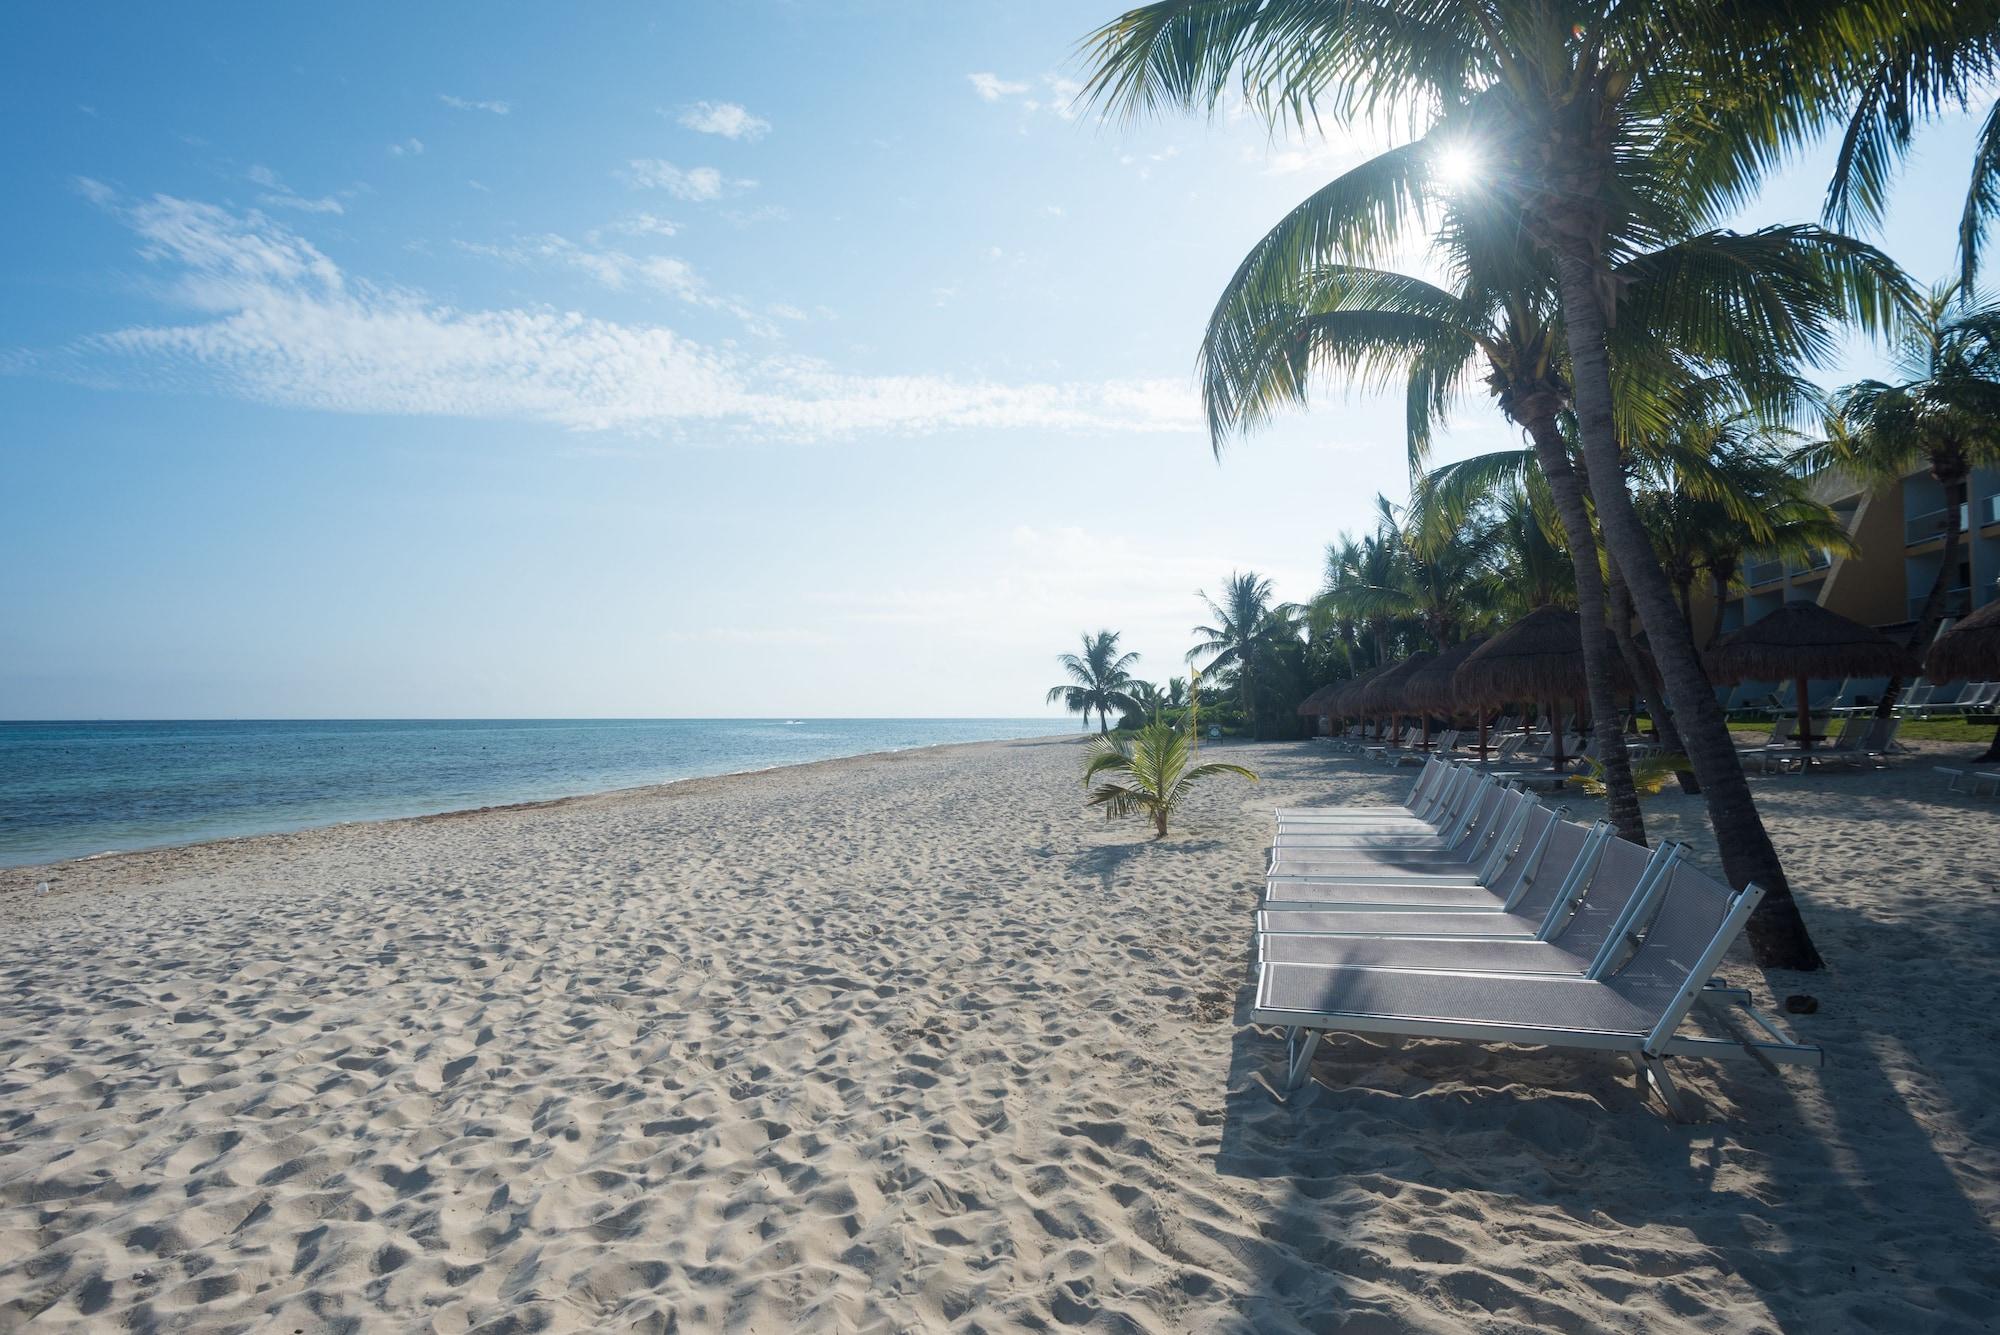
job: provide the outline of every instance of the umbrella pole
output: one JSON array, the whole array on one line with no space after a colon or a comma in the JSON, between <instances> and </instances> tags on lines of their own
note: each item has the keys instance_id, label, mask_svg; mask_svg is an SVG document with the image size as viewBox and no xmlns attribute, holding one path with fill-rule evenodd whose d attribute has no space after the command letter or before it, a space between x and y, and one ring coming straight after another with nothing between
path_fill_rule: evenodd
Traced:
<instances>
[{"instance_id":1,"label":"umbrella pole","mask_svg":"<svg viewBox=\"0 0 2000 1335\"><path fill-rule=\"evenodd\" d=\"M1483 708L1478 711L1478 752L1479 758L1483 763L1488 757L1488 748L1487 741L1488 719L1486 710Z\"/></svg>"},{"instance_id":2,"label":"umbrella pole","mask_svg":"<svg viewBox=\"0 0 2000 1335\"><path fill-rule=\"evenodd\" d=\"M1814 747L1810 724L1810 708L1808 694L1808 678L1800 675L1795 682L1797 697L1796 703L1797 715L1797 725L1803 750L1808 752Z\"/></svg>"},{"instance_id":3,"label":"umbrella pole","mask_svg":"<svg viewBox=\"0 0 2000 1335\"><path fill-rule=\"evenodd\" d=\"M1422 717L1422 735L1420 745L1420 749L1429 751L1431 743L1431 718L1429 712L1425 711Z\"/></svg>"},{"instance_id":4,"label":"umbrella pole","mask_svg":"<svg viewBox=\"0 0 2000 1335\"><path fill-rule=\"evenodd\" d=\"M1553 745L1552 768L1560 773L1567 765L1563 750L1563 722L1560 709L1556 701L1551 701L1550 709L1551 715L1550 725L1552 731Z\"/></svg>"}]
</instances>

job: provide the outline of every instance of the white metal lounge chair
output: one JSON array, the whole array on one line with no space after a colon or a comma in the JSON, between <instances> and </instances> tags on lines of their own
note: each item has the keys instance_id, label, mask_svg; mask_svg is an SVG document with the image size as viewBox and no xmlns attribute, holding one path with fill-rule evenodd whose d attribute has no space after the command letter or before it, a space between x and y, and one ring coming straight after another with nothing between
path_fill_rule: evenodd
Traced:
<instances>
[{"instance_id":1,"label":"white metal lounge chair","mask_svg":"<svg viewBox=\"0 0 2000 1335\"><path fill-rule=\"evenodd\" d=\"M1680 844L1664 844L1650 851L1618 838L1600 841L1596 864L1579 890L1553 907L1537 936L1526 939L1485 934L1366 936L1348 933L1260 931L1257 937L1257 964L1300 963L1333 967L1412 968L1585 975L1622 959L1646 925L1668 873L1684 851Z\"/></svg>"},{"instance_id":2,"label":"white metal lounge chair","mask_svg":"<svg viewBox=\"0 0 2000 1335\"><path fill-rule=\"evenodd\" d=\"M1287 1039L1286 1088L1295 1088L1306 1079L1315 1048L1326 1033L1367 1033L1562 1047L1628 1054L1678 1120L1687 1113L1664 1062L1675 1055L1747 1056L1764 1061L1819 1065L1824 1057L1818 1047L1797 1043L1751 1007L1743 991L1710 985L1712 975L1764 893L1754 884L1734 893L1683 861L1673 869L1650 927L1626 959L1579 977L1439 969L1334 967L1270 962L1259 971L1251 1021L1285 1028ZM1728 1041L1679 1034L1691 1009L1699 1003L1721 1012L1725 1002L1742 1009L1766 1037Z\"/></svg>"},{"instance_id":3,"label":"white metal lounge chair","mask_svg":"<svg viewBox=\"0 0 2000 1335\"><path fill-rule=\"evenodd\" d=\"M1448 834L1436 836L1370 835L1357 841L1329 845L1311 842L1331 838L1323 835L1282 835L1274 844L1267 873L1272 875L1363 876L1441 875L1474 878L1477 867L1491 851L1492 842L1518 814L1528 797L1514 790L1491 788L1465 822Z\"/></svg>"},{"instance_id":4,"label":"white metal lounge chair","mask_svg":"<svg viewBox=\"0 0 2000 1335\"><path fill-rule=\"evenodd\" d=\"M2000 796L2000 772L1993 772L1973 770L1962 770L1934 765L1933 771L1951 776L1946 791L1961 791L1960 783L1967 784L1964 790L1973 796L1978 796L1982 787L1988 784L1992 784L1995 796Z\"/></svg>"},{"instance_id":5,"label":"white metal lounge chair","mask_svg":"<svg viewBox=\"0 0 2000 1335\"><path fill-rule=\"evenodd\" d=\"M1274 847L1345 849L1445 849L1462 842L1468 831L1482 825L1494 810L1508 810L1509 787L1485 779L1467 789L1460 805L1446 813L1436 826L1403 822L1307 822L1281 816L1275 823Z\"/></svg>"},{"instance_id":6,"label":"white metal lounge chair","mask_svg":"<svg viewBox=\"0 0 2000 1335\"><path fill-rule=\"evenodd\" d=\"M1462 776L1461 769L1434 757L1420 772L1409 794L1399 803L1334 805L1322 807L1282 808L1277 813L1279 817L1318 820L1335 820L1357 818L1422 818L1452 780Z\"/></svg>"},{"instance_id":7,"label":"white metal lounge chair","mask_svg":"<svg viewBox=\"0 0 2000 1335\"><path fill-rule=\"evenodd\" d=\"M1742 753L1746 759L1753 757L1757 760L1761 772L1769 772L1773 764L1783 767L1803 764L1810 760L1831 761L1856 757L1872 729L1872 720L1864 715L1850 714L1843 717L1838 734L1829 742L1807 751L1799 743L1766 746Z\"/></svg>"},{"instance_id":8,"label":"white metal lounge chair","mask_svg":"<svg viewBox=\"0 0 2000 1335\"><path fill-rule=\"evenodd\" d=\"M1540 933L1555 905L1571 895L1594 865L1597 848L1610 831L1603 821L1589 828L1564 820L1544 806L1533 807L1517 843L1502 848L1481 870L1477 882L1440 879L1337 879L1296 876L1267 878L1258 922L1260 930L1319 932L1392 931L1397 934L1445 931L1532 937ZM1443 927L1423 920L1453 921L1466 915L1495 919L1466 926ZM1390 925L1382 918L1383 912L1407 915ZM1308 914L1275 921L1277 914Z\"/></svg>"},{"instance_id":9,"label":"white metal lounge chair","mask_svg":"<svg viewBox=\"0 0 2000 1335\"><path fill-rule=\"evenodd\" d=\"M1473 770L1455 770L1420 814L1364 816L1359 814L1328 817L1291 810L1277 813L1276 824L1279 833L1302 834L1316 833L1356 837L1397 834L1431 838L1456 832L1480 804L1503 785Z\"/></svg>"}]
</instances>

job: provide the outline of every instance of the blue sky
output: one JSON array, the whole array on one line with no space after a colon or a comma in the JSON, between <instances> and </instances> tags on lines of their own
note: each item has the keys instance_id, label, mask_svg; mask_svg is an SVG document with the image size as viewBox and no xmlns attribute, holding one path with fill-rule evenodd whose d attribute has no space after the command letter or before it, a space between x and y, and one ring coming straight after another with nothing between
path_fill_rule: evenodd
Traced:
<instances>
[{"instance_id":1,"label":"blue sky","mask_svg":"<svg viewBox=\"0 0 2000 1335\"><path fill-rule=\"evenodd\" d=\"M1289 204L1367 151L1370 135L1276 142L1246 119L1109 127L1072 114L1074 44L1112 4L739 1L709 4L13 7L4 21L7 210L0 212L0 455L8 480L0 529L0 717L1031 714L1079 630L1120 628L1152 677L1178 673L1202 589L1245 567L1272 574L1287 599L1312 594L1326 540L1365 525L1373 494L1406 491L1399 408L1391 396L1337 396L1213 461L1199 426L1192 355L1208 306L1241 253ZM1921 278L1945 274L1972 129L1962 118L1927 132L1882 242ZM1745 222L1811 218L1825 176L1818 159L1777 178ZM1442 456L1500 447L1514 439L1488 404L1468 402ZM1832 381L1871 365L1861 346Z\"/></svg>"}]
</instances>

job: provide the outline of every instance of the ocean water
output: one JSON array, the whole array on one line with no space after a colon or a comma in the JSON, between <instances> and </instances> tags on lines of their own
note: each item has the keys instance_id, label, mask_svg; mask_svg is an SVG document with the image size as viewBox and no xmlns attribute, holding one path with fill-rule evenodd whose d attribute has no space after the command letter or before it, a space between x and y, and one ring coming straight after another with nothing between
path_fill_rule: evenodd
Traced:
<instances>
[{"instance_id":1,"label":"ocean water","mask_svg":"<svg viewBox=\"0 0 2000 1335\"><path fill-rule=\"evenodd\" d=\"M1073 721L1042 719L637 720L452 720L0 722L0 865L36 864L91 854L559 797L862 754L941 744L1049 735L1075 729Z\"/></svg>"}]
</instances>

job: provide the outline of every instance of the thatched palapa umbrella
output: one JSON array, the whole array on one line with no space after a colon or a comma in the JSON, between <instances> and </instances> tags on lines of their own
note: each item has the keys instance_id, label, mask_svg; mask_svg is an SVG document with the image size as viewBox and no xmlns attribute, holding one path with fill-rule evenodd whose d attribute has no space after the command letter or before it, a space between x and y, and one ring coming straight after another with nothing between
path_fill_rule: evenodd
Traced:
<instances>
[{"instance_id":1,"label":"thatched palapa umbrella","mask_svg":"<svg viewBox=\"0 0 2000 1335\"><path fill-rule=\"evenodd\" d=\"M1336 718L1344 718L1351 715L1361 717L1355 707L1356 694L1385 669L1378 666L1338 684L1334 693L1326 703Z\"/></svg>"},{"instance_id":2,"label":"thatched palapa umbrella","mask_svg":"<svg viewBox=\"0 0 2000 1335\"><path fill-rule=\"evenodd\" d=\"M1798 732L1803 750L1811 750L1809 680L1901 675L1911 669L1908 649L1875 630L1806 600L1794 600L1722 639L1710 657L1710 673L1720 682L1793 679L1796 683Z\"/></svg>"},{"instance_id":3,"label":"thatched palapa umbrella","mask_svg":"<svg viewBox=\"0 0 2000 1335\"><path fill-rule=\"evenodd\" d=\"M1296 713L1303 717L1314 717L1321 716L1330 712L1327 706L1333 695L1346 683L1336 682L1321 687L1311 693L1296 707Z\"/></svg>"},{"instance_id":4,"label":"thatched palapa umbrella","mask_svg":"<svg viewBox=\"0 0 2000 1335\"><path fill-rule=\"evenodd\" d=\"M1577 613L1544 605L1492 637L1465 659L1454 676L1454 690L1460 703L1481 708L1511 701L1549 702L1554 746L1552 767L1559 771L1567 766L1562 747L1561 702L1583 694L1588 689L1583 667L1581 627ZM1621 663L1610 664L1620 689L1630 689Z\"/></svg>"},{"instance_id":5,"label":"thatched palapa umbrella","mask_svg":"<svg viewBox=\"0 0 2000 1335\"><path fill-rule=\"evenodd\" d=\"M1451 647L1435 657L1406 682L1403 699L1411 708L1447 714L1458 712L1462 707L1455 688L1455 674L1466 659L1486 642L1486 637L1478 636ZM1478 718L1480 758L1484 759L1487 747L1487 715L1485 709L1475 709Z\"/></svg>"},{"instance_id":6,"label":"thatched palapa umbrella","mask_svg":"<svg viewBox=\"0 0 2000 1335\"><path fill-rule=\"evenodd\" d=\"M1435 657L1427 652L1418 652L1382 672L1357 694L1358 703L1368 712L1389 715L1395 735L1400 736L1400 715L1407 711L1404 694L1408 680ZM1428 745L1429 720L1426 714L1424 721L1424 745Z\"/></svg>"},{"instance_id":7,"label":"thatched palapa umbrella","mask_svg":"<svg viewBox=\"0 0 2000 1335\"><path fill-rule=\"evenodd\" d=\"M1991 679L2000 676L2000 601L1996 599L1958 622L1933 644L1926 662L1926 674L1932 682ZM1996 729L1994 740L1981 761L2000 760L2000 729Z\"/></svg>"}]
</instances>

